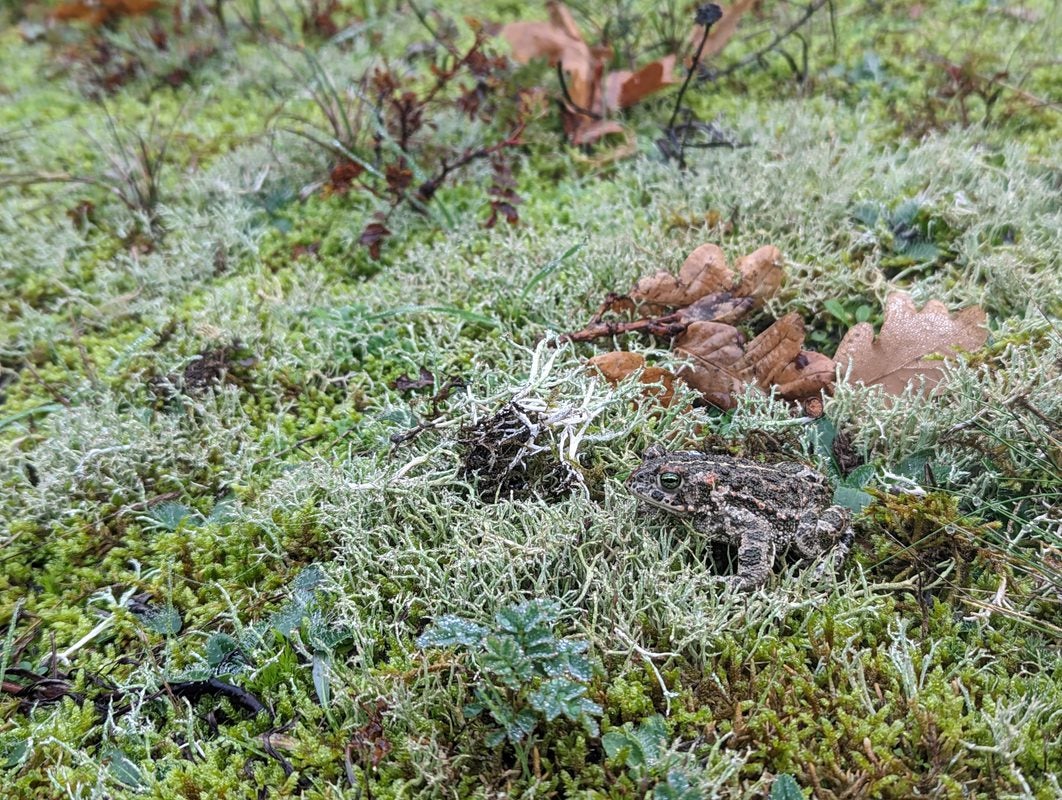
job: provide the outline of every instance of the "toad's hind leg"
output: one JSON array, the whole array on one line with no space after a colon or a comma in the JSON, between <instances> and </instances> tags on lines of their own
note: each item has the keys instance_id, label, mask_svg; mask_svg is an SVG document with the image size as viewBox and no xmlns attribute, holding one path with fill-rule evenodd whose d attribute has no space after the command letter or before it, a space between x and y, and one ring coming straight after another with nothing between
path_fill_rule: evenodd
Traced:
<instances>
[{"instance_id":1,"label":"toad's hind leg","mask_svg":"<svg viewBox=\"0 0 1062 800\"><path fill-rule=\"evenodd\" d=\"M843 565L854 538L854 532L850 523L851 514L847 509L835 505L827 508L820 513L810 512L803 514L794 537L794 544L804 557L813 559L828 553L828 557L817 566L814 573L816 577L821 576L828 563L836 571Z\"/></svg>"}]
</instances>

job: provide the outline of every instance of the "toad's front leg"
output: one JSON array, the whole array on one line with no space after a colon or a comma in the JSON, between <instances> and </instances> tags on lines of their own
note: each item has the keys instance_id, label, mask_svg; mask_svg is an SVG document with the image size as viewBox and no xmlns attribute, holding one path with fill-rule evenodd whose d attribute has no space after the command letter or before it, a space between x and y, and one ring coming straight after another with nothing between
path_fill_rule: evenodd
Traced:
<instances>
[{"instance_id":1,"label":"toad's front leg","mask_svg":"<svg viewBox=\"0 0 1062 800\"><path fill-rule=\"evenodd\" d=\"M741 532L738 547L738 567L734 585L741 590L748 591L763 585L771 574L776 552L776 537L772 529L764 524L744 528Z\"/></svg>"}]
</instances>

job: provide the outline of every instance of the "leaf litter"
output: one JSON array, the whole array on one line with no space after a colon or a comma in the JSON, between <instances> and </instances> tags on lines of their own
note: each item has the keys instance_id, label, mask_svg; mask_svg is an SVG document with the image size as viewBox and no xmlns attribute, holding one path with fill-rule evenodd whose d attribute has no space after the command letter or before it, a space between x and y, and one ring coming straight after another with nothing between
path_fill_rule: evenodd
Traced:
<instances>
[{"instance_id":1,"label":"leaf litter","mask_svg":"<svg viewBox=\"0 0 1062 800\"><path fill-rule=\"evenodd\" d=\"M634 374L647 387L644 393L666 408L675 399L674 382L677 378L698 392L705 403L729 410L749 387L801 404L812 417L821 414L821 394L832 393L839 365L850 382L880 387L893 396L919 381L928 391L943 378L943 359L983 347L988 335L985 312L975 305L952 314L940 301L932 300L919 312L906 292L893 293L886 301L883 326L875 341L873 325L861 322L848 331L833 358L805 347L805 320L794 311L778 319L749 341L736 324L761 307L779 290L784 276L781 251L769 244L741 258L730 268L720 247L708 243L695 248L675 274L662 270L638 280L628 295L611 294L587 326L561 338L578 343L637 332L668 339L675 353L687 362L674 372L647 363L643 356L620 350L592 357L587 364L613 385ZM633 311L647 315L631 321L604 317Z\"/></svg>"}]
</instances>

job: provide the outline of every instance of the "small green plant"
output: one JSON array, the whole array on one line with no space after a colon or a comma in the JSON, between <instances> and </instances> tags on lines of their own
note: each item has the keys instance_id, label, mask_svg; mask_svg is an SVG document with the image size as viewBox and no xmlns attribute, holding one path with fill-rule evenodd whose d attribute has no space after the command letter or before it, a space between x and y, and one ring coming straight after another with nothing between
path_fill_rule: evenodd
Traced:
<instances>
[{"instance_id":1,"label":"small green plant","mask_svg":"<svg viewBox=\"0 0 1062 800\"><path fill-rule=\"evenodd\" d=\"M701 800L704 795L694 782L698 769L690 753L678 753L671 746L671 738L664 718L659 715L653 715L636 726L629 722L623 726L609 731L602 736L602 744L609 759L625 766L631 779L644 786L653 785L653 800Z\"/></svg>"},{"instance_id":2,"label":"small green plant","mask_svg":"<svg viewBox=\"0 0 1062 800\"><path fill-rule=\"evenodd\" d=\"M332 616L323 609L318 594L318 589L324 579L324 573L318 565L312 563L296 577L292 585L292 599L270 617L272 626L277 632L310 658L313 683L320 706L327 708L331 705L334 652L353 637L353 632L350 628L333 624Z\"/></svg>"},{"instance_id":3,"label":"small green plant","mask_svg":"<svg viewBox=\"0 0 1062 800\"><path fill-rule=\"evenodd\" d=\"M924 199L917 197L902 202L892 210L879 203L862 203L852 210L852 218L867 229L867 233L861 243L871 243L883 251L881 266L887 270L898 270L909 267L928 267L953 257L949 249L955 234L946 221L934 214Z\"/></svg>"},{"instance_id":4,"label":"small green plant","mask_svg":"<svg viewBox=\"0 0 1062 800\"><path fill-rule=\"evenodd\" d=\"M408 206L450 230L457 223L454 213L439 195L439 190L460 172L478 160L491 164L493 181L488 191L491 214L484 224L490 228L503 218L510 224L517 223L519 198L507 153L522 146L521 136L529 119L524 105L510 103L508 61L489 52L490 37L484 28L475 25L472 43L462 51L454 41L455 32L434 31L435 43L447 52L440 62L431 65L431 81L418 83L419 78L383 65L374 66L355 81L336 79L314 53L307 49L297 50L306 67L289 67L298 80L306 85L310 103L303 103L300 96L287 101L276 116L275 127L308 141L328 154L330 162L328 179L317 184L328 194L365 193L383 201L358 239L374 260L379 259L384 241L393 234L387 225L398 208ZM471 145L449 141L439 131L439 122L449 114L466 118L468 124L482 125L488 141ZM509 132L498 133L499 125Z\"/></svg>"},{"instance_id":5,"label":"small green plant","mask_svg":"<svg viewBox=\"0 0 1062 800\"><path fill-rule=\"evenodd\" d=\"M789 774L784 773L776 776L771 788L770 796L770 800L802 800L804 796L796 780Z\"/></svg>"},{"instance_id":6,"label":"small green plant","mask_svg":"<svg viewBox=\"0 0 1062 800\"><path fill-rule=\"evenodd\" d=\"M476 672L482 677L474 690L475 700L464 707L465 716L478 717L487 711L497 727L487 737L487 745L493 747L507 740L515 745L521 744L543 723L550 723L562 716L581 725L590 736L597 736L599 729L595 717L602 715L602 707L586 697L587 684L592 674L592 665L586 653L589 643L583 640L559 639L554 632L560 612L556 603L534 600L506 607L495 614L495 628L491 629L457 616L448 615L441 618L417 640L421 649L455 647L468 653Z\"/></svg>"},{"instance_id":7,"label":"small green plant","mask_svg":"<svg viewBox=\"0 0 1062 800\"><path fill-rule=\"evenodd\" d=\"M866 489L879 478L879 473L884 473L893 482L915 487L925 480L927 475L934 480L945 476L942 469L931 464L932 451L925 449L916 451L894 463L883 465L876 463L864 463L853 466L842 462L854 456L843 452L847 446L833 422L828 417L821 417L811 428L810 446L813 452L825 462L825 470L834 485L833 502L846 508L857 514L863 511L874 499Z\"/></svg>"},{"instance_id":8,"label":"small green plant","mask_svg":"<svg viewBox=\"0 0 1062 800\"><path fill-rule=\"evenodd\" d=\"M52 184L67 184L93 188L121 204L132 215L134 223L127 238L131 244L138 243L147 246L162 239L165 231L160 215L164 201L163 174L171 163L169 152L186 107L180 107L167 127L160 125L158 116L153 114L145 128L121 124L107 106L103 104L108 140L99 140L86 130L81 133L95 145L100 163L93 171L80 172L27 170L0 173L0 188ZM84 213L88 214L94 206L89 200Z\"/></svg>"}]
</instances>

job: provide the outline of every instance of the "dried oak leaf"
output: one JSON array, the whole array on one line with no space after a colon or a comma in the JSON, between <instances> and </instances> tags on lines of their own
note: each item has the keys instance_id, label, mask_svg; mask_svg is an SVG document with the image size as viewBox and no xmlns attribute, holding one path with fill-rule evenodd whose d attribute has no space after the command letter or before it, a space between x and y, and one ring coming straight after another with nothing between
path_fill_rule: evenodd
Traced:
<instances>
[{"instance_id":1,"label":"dried oak leaf","mask_svg":"<svg viewBox=\"0 0 1062 800\"><path fill-rule=\"evenodd\" d=\"M727 291L732 288L733 278L722 250L716 244L704 244L693 250L685 260L677 276L663 270L638 280L630 295L636 302L647 303L658 306L687 306L709 294Z\"/></svg>"},{"instance_id":2,"label":"dried oak leaf","mask_svg":"<svg viewBox=\"0 0 1062 800\"><path fill-rule=\"evenodd\" d=\"M625 134L626 130L621 124L613 120L595 120L587 122L581 122L574 116L569 118L576 122L569 134L572 144L579 145L591 144L609 134Z\"/></svg>"},{"instance_id":3,"label":"dried oak leaf","mask_svg":"<svg viewBox=\"0 0 1062 800\"><path fill-rule=\"evenodd\" d=\"M77 20L86 22L93 26L98 27L122 17L142 15L155 10L159 4L156 0L72 0L58 6L51 14L53 19L61 21Z\"/></svg>"},{"instance_id":4,"label":"dried oak leaf","mask_svg":"<svg viewBox=\"0 0 1062 800\"><path fill-rule=\"evenodd\" d=\"M779 319L757 336L746 346L744 354L734 365L738 373L746 380L753 383L762 390L767 391L789 363L796 359L802 349L804 338L804 325L801 316L794 312Z\"/></svg>"},{"instance_id":5,"label":"dried oak leaf","mask_svg":"<svg viewBox=\"0 0 1062 800\"><path fill-rule=\"evenodd\" d=\"M749 297L754 299L754 308L759 308L780 288L783 278L782 259L781 252L774 246L768 245L760 248L750 254L738 259L735 268L739 276L737 285L733 288L733 294L738 297Z\"/></svg>"},{"instance_id":6,"label":"dried oak leaf","mask_svg":"<svg viewBox=\"0 0 1062 800\"><path fill-rule=\"evenodd\" d=\"M813 351L801 350L795 359L785 366L775 377L776 394L787 400L803 400L816 397L824 390L831 391L835 378L836 362L824 354Z\"/></svg>"},{"instance_id":7,"label":"dried oak leaf","mask_svg":"<svg viewBox=\"0 0 1062 800\"><path fill-rule=\"evenodd\" d=\"M979 306L971 306L952 314L940 301L930 300L921 311L916 309L909 294L897 291L886 299L883 325L875 341L873 325L861 322L849 329L839 346L834 359L844 369L851 369L848 373L850 382L882 386L888 394L899 395L913 380L922 379L927 390L935 387L943 377L941 357L953 356L959 351L974 351L983 346L988 336L986 313Z\"/></svg>"},{"instance_id":8,"label":"dried oak leaf","mask_svg":"<svg viewBox=\"0 0 1062 800\"><path fill-rule=\"evenodd\" d=\"M625 133L621 123L601 118L608 112L633 105L648 95L677 82L674 72L676 57L671 55L650 63L635 71L607 72L606 66L612 56L612 49L606 44L591 46L586 43L569 9L562 2L547 2L548 22L514 22L502 26L498 34L510 44L514 61L526 63L537 58L544 58L552 65L559 65L565 76L566 90L571 103L565 105L565 129L573 145L589 144L608 134Z\"/></svg>"},{"instance_id":9,"label":"dried oak leaf","mask_svg":"<svg viewBox=\"0 0 1062 800\"><path fill-rule=\"evenodd\" d=\"M738 365L743 356L744 337L738 329L730 325L717 322L702 321L690 324L684 333L675 339L674 347L676 351L690 360L691 364L680 369L678 375L682 380L702 394L707 401L721 408L730 408L734 406L734 397L743 391L744 383Z\"/></svg>"},{"instance_id":10,"label":"dried oak leaf","mask_svg":"<svg viewBox=\"0 0 1062 800\"><path fill-rule=\"evenodd\" d=\"M754 298L747 297L737 297L731 292L717 292L708 295L687 306L677 310L674 315L681 324L687 326L695 322L717 322L731 324L735 323L748 314L755 306Z\"/></svg>"},{"instance_id":11,"label":"dried oak leaf","mask_svg":"<svg viewBox=\"0 0 1062 800\"><path fill-rule=\"evenodd\" d=\"M658 404L666 408L670 406L674 399L674 383L676 376L668 370L653 366L647 366L644 356L626 351L614 351L589 358L587 364L596 371L609 383L614 386L632 374L640 372L639 380L646 388L642 391L643 396L655 398Z\"/></svg>"},{"instance_id":12,"label":"dried oak leaf","mask_svg":"<svg viewBox=\"0 0 1062 800\"><path fill-rule=\"evenodd\" d=\"M679 82L674 73L676 58L673 54L646 65L637 71L619 70L608 74L605 80L604 105L606 110L622 109L634 105L649 95L667 86Z\"/></svg>"},{"instance_id":13,"label":"dried oak leaf","mask_svg":"<svg viewBox=\"0 0 1062 800\"><path fill-rule=\"evenodd\" d=\"M510 45L514 60L520 63L526 63L537 58L546 58L550 64L559 64L567 75L569 94L574 102L584 108L590 108L593 91L594 59L590 48L584 40L569 10L561 3L550 1L547 5L549 20L545 22L520 22L508 23L501 28L500 34Z\"/></svg>"}]
</instances>

